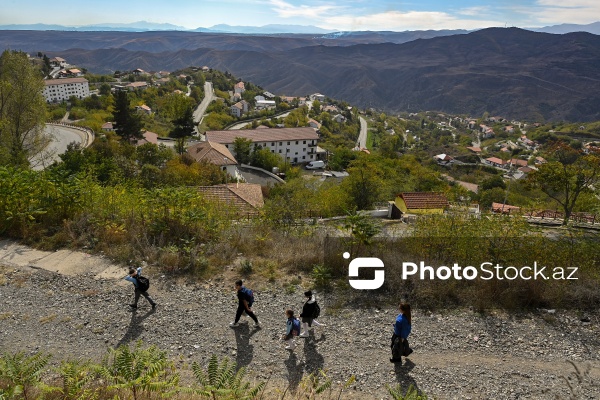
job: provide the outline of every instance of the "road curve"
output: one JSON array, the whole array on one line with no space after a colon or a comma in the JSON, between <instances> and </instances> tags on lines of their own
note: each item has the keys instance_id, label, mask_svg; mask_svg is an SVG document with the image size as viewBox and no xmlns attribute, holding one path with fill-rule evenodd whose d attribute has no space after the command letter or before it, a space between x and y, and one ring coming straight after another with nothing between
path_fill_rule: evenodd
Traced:
<instances>
[{"instance_id":1,"label":"road curve","mask_svg":"<svg viewBox=\"0 0 600 400\"><path fill-rule=\"evenodd\" d=\"M65 153L69 144L73 142L78 143L82 146L86 146L88 140L86 136L86 133L81 130L71 127L59 125L46 124L44 132L50 139L48 146L39 154L32 158L30 162L32 169L37 170L42 170L60 159L59 155Z\"/></svg>"}]
</instances>

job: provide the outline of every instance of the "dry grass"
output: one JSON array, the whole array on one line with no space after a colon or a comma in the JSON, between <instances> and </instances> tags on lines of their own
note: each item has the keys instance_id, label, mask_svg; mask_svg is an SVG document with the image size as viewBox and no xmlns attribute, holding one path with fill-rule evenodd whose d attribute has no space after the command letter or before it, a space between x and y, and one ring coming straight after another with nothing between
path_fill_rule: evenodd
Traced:
<instances>
[{"instance_id":1,"label":"dry grass","mask_svg":"<svg viewBox=\"0 0 600 400\"><path fill-rule=\"evenodd\" d=\"M46 316L39 319L40 324L46 324L51 322L56 319L57 315L57 314L54 313Z\"/></svg>"}]
</instances>

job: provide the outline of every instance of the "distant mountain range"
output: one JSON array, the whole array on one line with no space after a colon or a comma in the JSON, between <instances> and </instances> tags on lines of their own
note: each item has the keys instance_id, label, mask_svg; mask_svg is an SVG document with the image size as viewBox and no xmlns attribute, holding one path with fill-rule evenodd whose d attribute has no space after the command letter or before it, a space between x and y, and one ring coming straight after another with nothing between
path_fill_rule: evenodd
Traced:
<instances>
[{"instance_id":1,"label":"distant mountain range","mask_svg":"<svg viewBox=\"0 0 600 400\"><path fill-rule=\"evenodd\" d=\"M301 96L318 92L363 108L371 107L392 113L404 111L415 112L427 110L479 117L485 112L507 118L531 121L581 121L600 120L600 36L588 33L550 34L514 28L492 28L471 32L461 31L457 34L435 31L405 32L364 32L341 34L248 35L184 32L148 32L138 33L116 32L0 31L0 47L63 57L70 63L97 73L108 73L139 68L149 71L167 70L173 71L191 66L205 66L230 72L246 81L250 81L275 94Z\"/></svg>"},{"instance_id":2,"label":"distant mountain range","mask_svg":"<svg viewBox=\"0 0 600 400\"><path fill-rule=\"evenodd\" d=\"M69 26L39 23L35 24L20 24L0 25L0 30L4 30L77 31L81 32L86 31L144 32L153 31L180 31L226 33L253 34L321 34L333 33L338 34L352 34L352 32L345 32L333 29L325 29L315 26L272 24L261 26L233 26L225 24L221 24L206 28L200 27L193 29L167 23L155 23L144 21L139 21L131 23L107 23L79 26ZM565 24L536 28L524 28L532 31L559 34L575 32L585 32L600 35L600 21L589 24ZM462 30L440 30L448 35L466 31ZM409 31L404 31L395 33L404 33Z\"/></svg>"},{"instance_id":3,"label":"distant mountain range","mask_svg":"<svg viewBox=\"0 0 600 400\"><path fill-rule=\"evenodd\" d=\"M79 26L69 26L45 24L40 23L36 24L22 24L0 25L0 30L35 30L46 31L50 30L57 31L76 31L80 32L89 31L94 32L98 31L133 32L164 31L180 31L203 32L226 33L257 34L278 34L282 33L319 34L334 32L335 30L324 29L313 26L272 24L261 26L233 26L225 24L216 25L209 28L203 28L189 29L185 27L166 23L154 23L143 21L129 23L107 23Z\"/></svg>"}]
</instances>

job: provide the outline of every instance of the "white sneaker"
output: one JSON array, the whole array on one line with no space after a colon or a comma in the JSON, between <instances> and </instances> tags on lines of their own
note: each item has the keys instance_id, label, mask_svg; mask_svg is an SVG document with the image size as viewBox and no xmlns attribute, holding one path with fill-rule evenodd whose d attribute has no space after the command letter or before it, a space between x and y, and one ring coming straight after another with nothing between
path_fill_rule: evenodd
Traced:
<instances>
[{"instance_id":1,"label":"white sneaker","mask_svg":"<svg viewBox=\"0 0 600 400\"><path fill-rule=\"evenodd\" d=\"M309 337L309 333L307 332L303 332L299 335L297 336L299 337Z\"/></svg>"},{"instance_id":2,"label":"white sneaker","mask_svg":"<svg viewBox=\"0 0 600 400\"><path fill-rule=\"evenodd\" d=\"M287 350L294 350L296 346L293 342L292 344L286 345L285 348Z\"/></svg>"},{"instance_id":3,"label":"white sneaker","mask_svg":"<svg viewBox=\"0 0 600 400\"><path fill-rule=\"evenodd\" d=\"M232 322L228 325L231 327L235 327L239 326L239 323L233 322Z\"/></svg>"}]
</instances>

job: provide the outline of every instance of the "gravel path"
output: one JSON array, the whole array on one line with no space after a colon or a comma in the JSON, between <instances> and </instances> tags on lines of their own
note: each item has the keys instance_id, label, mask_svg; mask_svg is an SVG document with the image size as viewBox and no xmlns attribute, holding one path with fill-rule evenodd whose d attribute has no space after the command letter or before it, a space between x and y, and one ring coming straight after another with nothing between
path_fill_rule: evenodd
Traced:
<instances>
[{"instance_id":1,"label":"gravel path","mask_svg":"<svg viewBox=\"0 0 600 400\"><path fill-rule=\"evenodd\" d=\"M540 399L567 398L571 393L565 379L571 382L576 399L600 399L599 323L600 315L580 315L572 311L540 312L515 316L502 313L478 314L465 310L429 313L418 309L413 312L413 332L410 339L414 354L401 366L389 363L389 339L395 314L394 308L354 310L336 307L339 302L325 294L318 295L322 310L321 322L328 325L305 339L298 339L299 346L293 354L286 351L279 339L285 328L284 308L299 310L302 306L304 288L300 287L293 293L273 287L254 287L256 298L254 309L262 323L262 329L255 329L249 317L236 329L227 326L235 314L236 300L230 279L196 283L188 283L146 271L152 282L149 292L159 304L154 312L142 296L138 312L131 313L126 305L132 301L132 284L120 279L96 279L73 274L67 275L28 266L0 267L0 352L12 352L20 350L51 352L55 358L90 358L99 361L108 348L141 340L148 345L154 344L167 351L181 368L195 361L206 364L211 355L227 356L248 369L250 377L265 381L270 376L269 386L293 393L305 374L324 369L335 384L342 384L354 374L356 381L342 398L388 398L386 385L414 386L437 399ZM581 370L581 383L577 379L575 366Z\"/></svg>"}]
</instances>

